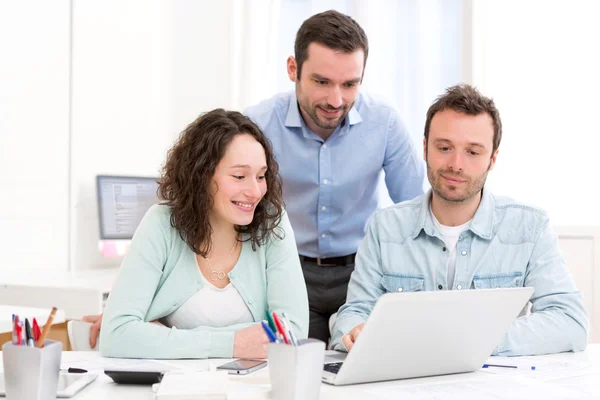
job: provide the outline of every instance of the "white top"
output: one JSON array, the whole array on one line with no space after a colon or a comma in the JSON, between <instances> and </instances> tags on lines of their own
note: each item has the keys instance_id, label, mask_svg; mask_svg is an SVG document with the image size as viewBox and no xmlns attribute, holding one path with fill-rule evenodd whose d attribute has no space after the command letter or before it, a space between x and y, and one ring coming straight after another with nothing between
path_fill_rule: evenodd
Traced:
<instances>
[{"instance_id":1,"label":"white top","mask_svg":"<svg viewBox=\"0 0 600 400\"><path fill-rule=\"evenodd\" d=\"M458 240L461 234L468 229L472 219L459 226L449 226L443 225L438 221L430 207L430 213L435 227L442 235L448 251L449 251L449 255L447 267L447 279L448 289L453 289L455 274L456 269L457 245Z\"/></svg>"},{"instance_id":2,"label":"white top","mask_svg":"<svg viewBox=\"0 0 600 400\"><path fill-rule=\"evenodd\" d=\"M191 297L179 308L169 315L164 318L168 326L175 327L179 329L192 329L199 326L224 327L241 323L254 322L253 318L247 306L236 288L230 283L223 288L217 288L201 274L205 286L199 290Z\"/></svg>"}]
</instances>

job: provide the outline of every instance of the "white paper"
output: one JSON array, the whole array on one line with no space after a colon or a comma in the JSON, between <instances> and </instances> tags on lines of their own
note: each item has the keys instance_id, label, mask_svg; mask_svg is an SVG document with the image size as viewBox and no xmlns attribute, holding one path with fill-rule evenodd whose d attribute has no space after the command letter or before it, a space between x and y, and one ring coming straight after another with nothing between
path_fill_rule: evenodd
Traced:
<instances>
[{"instance_id":1,"label":"white paper","mask_svg":"<svg viewBox=\"0 0 600 400\"><path fill-rule=\"evenodd\" d=\"M201 372L195 371L181 370L179 371L172 371L165 374L159 386L155 396L155 400L166 400L203 399L227 399L228 372L224 371L212 372Z\"/></svg>"},{"instance_id":2,"label":"white paper","mask_svg":"<svg viewBox=\"0 0 600 400\"><path fill-rule=\"evenodd\" d=\"M392 387L388 386L374 389L367 392L375 398L385 400L409 399L424 400L530 400L535 399L558 400L585 400L593 398L578 390L567 388L551 383L520 378L498 378L493 379L462 381L453 381L441 383L406 385Z\"/></svg>"},{"instance_id":3,"label":"white paper","mask_svg":"<svg viewBox=\"0 0 600 400\"><path fill-rule=\"evenodd\" d=\"M485 364L516 366L519 368L511 368L495 367L481 368L480 371L492 374L514 376L519 376L549 381L570 377L579 376L587 374L590 364L586 362L578 361L568 361L562 358L542 357L538 356L534 357L527 356L523 357L501 357L495 356L489 358ZM534 371L531 367L535 367Z\"/></svg>"},{"instance_id":4,"label":"white paper","mask_svg":"<svg viewBox=\"0 0 600 400\"><path fill-rule=\"evenodd\" d=\"M111 358L102 357L88 360L84 360L68 362L63 362L61 368L67 368L71 367L85 369L89 371L98 370L124 370L147 371L152 371L165 372L184 369L189 369L197 371L203 371L208 369L206 361L202 360L199 362L196 360L165 360L143 359L133 359Z\"/></svg>"}]
</instances>

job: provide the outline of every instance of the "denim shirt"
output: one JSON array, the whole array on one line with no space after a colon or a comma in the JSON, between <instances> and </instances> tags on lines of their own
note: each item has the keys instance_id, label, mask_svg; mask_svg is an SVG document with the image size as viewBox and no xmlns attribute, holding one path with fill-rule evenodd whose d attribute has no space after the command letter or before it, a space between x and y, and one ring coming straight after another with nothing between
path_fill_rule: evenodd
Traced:
<instances>
[{"instance_id":1,"label":"denim shirt","mask_svg":"<svg viewBox=\"0 0 600 400\"><path fill-rule=\"evenodd\" d=\"M332 344L335 349L346 350L340 339L357 325L366 321L378 298L384 293L420 291L523 287L533 287L535 291L530 300L532 304L531 313L516 319L492 354L505 356L542 354L584 350L587 343L588 319L582 303L582 296L576 288L558 246L557 236L551 229L545 212L505 197L495 196L484 189L480 204L468 229L462 233L457 244L457 255L454 287L447 288L447 267L449 255L440 232L436 230L429 212L431 192L413 199L376 212L369 222L366 236L359 247L355 269L350 280L346 304L340 308L332 334Z\"/></svg>"}]
</instances>

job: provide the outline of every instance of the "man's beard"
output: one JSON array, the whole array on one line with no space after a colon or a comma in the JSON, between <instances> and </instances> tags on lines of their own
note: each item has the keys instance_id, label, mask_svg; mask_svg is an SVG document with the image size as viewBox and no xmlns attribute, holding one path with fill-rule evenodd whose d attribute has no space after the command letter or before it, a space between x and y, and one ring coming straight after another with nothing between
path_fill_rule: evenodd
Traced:
<instances>
[{"instance_id":1,"label":"man's beard","mask_svg":"<svg viewBox=\"0 0 600 400\"><path fill-rule=\"evenodd\" d=\"M427 171L428 179L431 185L432 189L439 197L448 202L455 203L459 203L464 202L472 198L476 195L480 193L484 186L491 166L491 159L490 164L484 173L474 178L465 175L451 170L441 170L433 171L427 161ZM453 189L453 185L442 183L445 181L443 176L453 179L457 179L465 181L459 185L465 186L464 190L460 194L458 191L457 184Z\"/></svg>"}]
</instances>

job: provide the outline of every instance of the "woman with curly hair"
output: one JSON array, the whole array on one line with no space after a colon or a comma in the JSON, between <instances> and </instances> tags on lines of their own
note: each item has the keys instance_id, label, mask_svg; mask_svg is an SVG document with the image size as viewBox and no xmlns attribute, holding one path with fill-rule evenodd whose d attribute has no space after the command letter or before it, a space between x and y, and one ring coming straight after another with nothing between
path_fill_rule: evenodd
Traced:
<instances>
[{"instance_id":1,"label":"woman with curly hair","mask_svg":"<svg viewBox=\"0 0 600 400\"><path fill-rule=\"evenodd\" d=\"M239 113L217 109L202 115L186 128L168 154L159 182L160 204L150 208L137 229L106 304L100 336L100 349L103 356L134 358L228 358L232 357L265 358L268 340L260 323L266 312L286 313L297 336L305 339L308 331L308 300L293 233L287 216L283 210L281 182L270 142L253 122Z\"/></svg>"}]
</instances>

